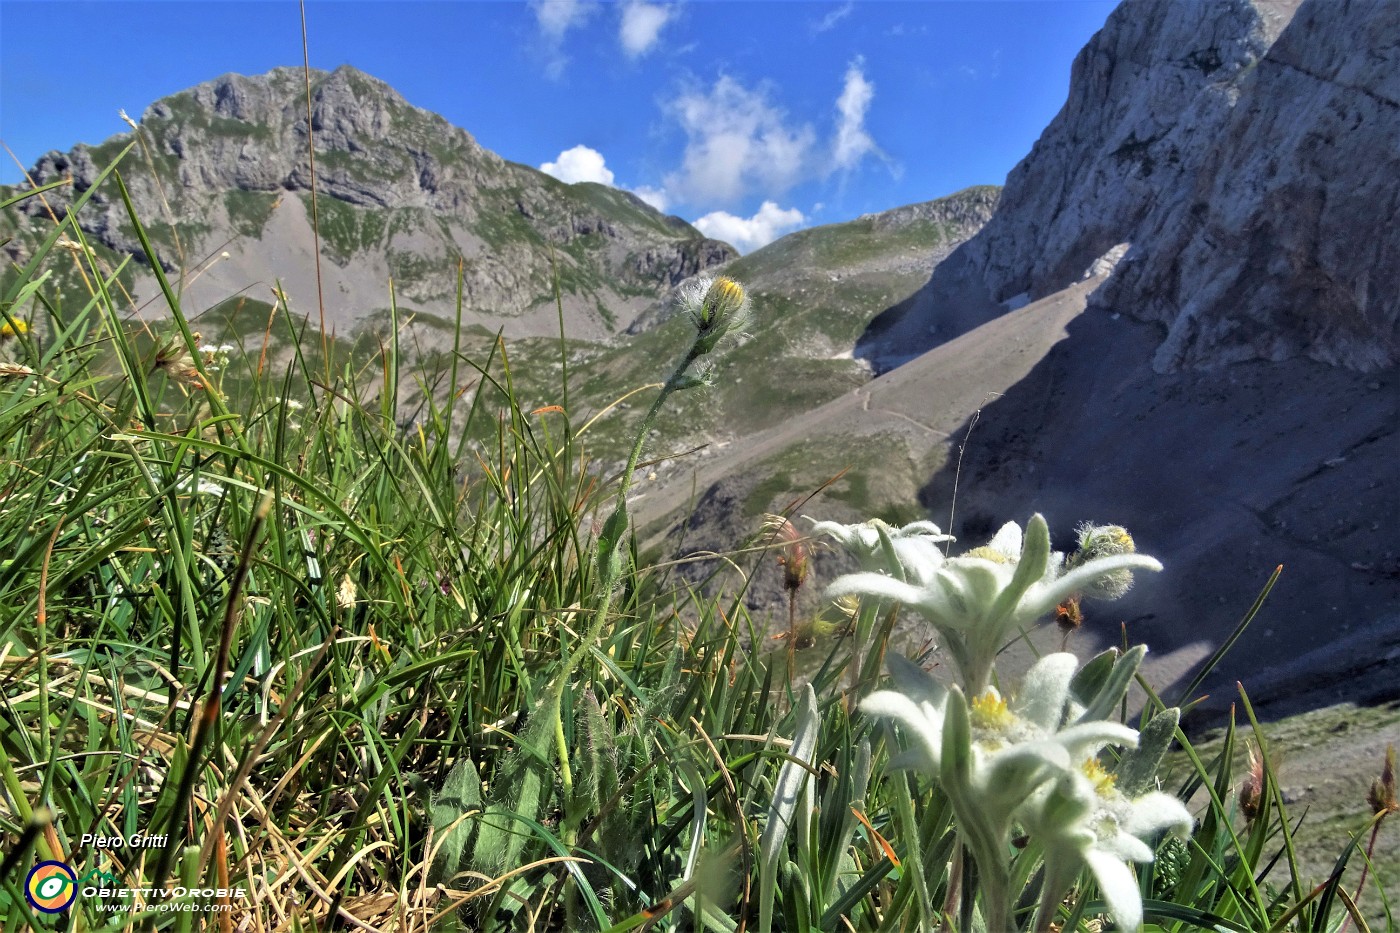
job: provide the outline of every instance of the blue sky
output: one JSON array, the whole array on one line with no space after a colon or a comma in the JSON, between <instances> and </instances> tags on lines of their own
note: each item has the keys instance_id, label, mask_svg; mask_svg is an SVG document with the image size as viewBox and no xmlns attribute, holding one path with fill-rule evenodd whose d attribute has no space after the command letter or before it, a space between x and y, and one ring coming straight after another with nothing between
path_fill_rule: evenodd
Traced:
<instances>
[{"instance_id":1,"label":"blue sky","mask_svg":"<svg viewBox=\"0 0 1400 933\"><path fill-rule=\"evenodd\" d=\"M569 181L596 180L627 189L747 251L789 231L949 194L971 184L1001 183L1064 102L1073 57L1111 12L1116 0L990 0L819 2L765 0L467 2L307 2L310 64L328 70L345 62L387 81L414 104L442 114L507 159L540 167ZM294 0L250 2L0 1L0 138L26 167L48 149L98 142L124 129L117 110L136 116L156 99L230 71L251 74L302 62L300 12ZM5 153L0 182L15 183L21 171Z\"/></svg>"}]
</instances>

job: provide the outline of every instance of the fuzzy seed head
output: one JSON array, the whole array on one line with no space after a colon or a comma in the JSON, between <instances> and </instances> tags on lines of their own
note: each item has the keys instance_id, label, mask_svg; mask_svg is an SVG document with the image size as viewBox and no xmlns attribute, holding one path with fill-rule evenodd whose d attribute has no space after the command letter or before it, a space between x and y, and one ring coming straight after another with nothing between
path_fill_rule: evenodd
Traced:
<instances>
[{"instance_id":1,"label":"fuzzy seed head","mask_svg":"<svg viewBox=\"0 0 1400 933\"><path fill-rule=\"evenodd\" d=\"M1079 597L1071 595L1057 605L1054 614L1055 621L1060 630L1068 635L1081 627L1083 623L1083 616Z\"/></svg>"},{"instance_id":2,"label":"fuzzy seed head","mask_svg":"<svg viewBox=\"0 0 1400 933\"><path fill-rule=\"evenodd\" d=\"M358 601L358 587L348 574L343 576L336 594L336 601L341 609L352 609Z\"/></svg>"},{"instance_id":3,"label":"fuzzy seed head","mask_svg":"<svg viewBox=\"0 0 1400 933\"><path fill-rule=\"evenodd\" d=\"M1252 823L1258 816L1263 803L1267 777L1262 755L1257 748L1249 747L1249 767L1247 775L1239 793L1239 806L1246 819Z\"/></svg>"},{"instance_id":4,"label":"fuzzy seed head","mask_svg":"<svg viewBox=\"0 0 1400 933\"><path fill-rule=\"evenodd\" d=\"M743 306L747 299L743 288L735 281L726 277L719 277L711 285L705 295L702 305L701 322L706 324L732 316Z\"/></svg>"},{"instance_id":5,"label":"fuzzy seed head","mask_svg":"<svg viewBox=\"0 0 1400 933\"><path fill-rule=\"evenodd\" d=\"M1077 528L1078 549L1069 558L1067 566L1071 570L1098 558L1136 553L1134 538L1120 525L1096 525L1087 521ZM1132 571L1124 569L1109 573L1101 577L1082 594L1087 597L1102 599L1116 599L1124 595L1133 585Z\"/></svg>"},{"instance_id":6,"label":"fuzzy seed head","mask_svg":"<svg viewBox=\"0 0 1400 933\"><path fill-rule=\"evenodd\" d=\"M1373 814L1385 813L1400 813L1400 800L1397 800L1397 753L1394 745L1388 745L1381 776L1372 783L1367 799Z\"/></svg>"},{"instance_id":7,"label":"fuzzy seed head","mask_svg":"<svg viewBox=\"0 0 1400 933\"><path fill-rule=\"evenodd\" d=\"M790 522L785 520L776 534L782 543L782 553L778 559L784 570L784 587L790 591L796 591L803 585L809 571L809 550L801 535Z\"/></svg>"}]
</instances>

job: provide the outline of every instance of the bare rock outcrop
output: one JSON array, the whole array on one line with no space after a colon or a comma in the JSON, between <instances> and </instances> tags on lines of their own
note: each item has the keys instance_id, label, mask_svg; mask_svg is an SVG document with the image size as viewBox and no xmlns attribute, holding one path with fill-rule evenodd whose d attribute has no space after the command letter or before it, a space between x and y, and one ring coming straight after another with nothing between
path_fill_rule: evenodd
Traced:
<instances>
[{"instance_id":1,"label":"bare rock outcrop","mask_svg":"<svg viewBox=\"0 0 1400 933\"><path fill-rule=\"evenodd\" d=\"M1252 359L1277 360L1300 356L1368 372L1400 362L1400 210L1400 4L1383 0L1307 1L1240 87L1241 103L1234 107L1190 188L1141 226L1131 253L1094 303L1167 324L1169 335L1154 357L1158 371Z\"/></svg>"},{"instance_id":2,"label":"bare rock outcrop","mask_svg":"<svg viewBox=\"0 0 1400 933\"><path fill-rule=\"evenodd\" d=\"M1389 0L1232 0L1206 4L1159 0L1125 0L1075 59L1067 103L1008 179L995 216L982 232L937 268L916 302L872 326L859 352L887 368L1010 309L1066 288L1118 243L1131 247L1091 305L1166 325L1168 336L1154 358L1158 371L1301 356L1368 372L1400 361L1400 229L1392 221L1400 207L1400 6Z\"/></svg>"}]
</instances>

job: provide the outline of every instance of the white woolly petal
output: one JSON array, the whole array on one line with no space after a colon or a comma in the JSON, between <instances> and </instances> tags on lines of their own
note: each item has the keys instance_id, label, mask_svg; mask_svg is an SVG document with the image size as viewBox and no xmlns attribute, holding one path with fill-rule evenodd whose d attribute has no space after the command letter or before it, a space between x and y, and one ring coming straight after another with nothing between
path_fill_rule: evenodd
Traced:
<instances>
[{"instance_id":1,"label":"white woolly petal","mask_svg":"<svg viewBox=\"0 0 1400 933\"><path fill-rule=\"evenodd\" d=\"M903 694L896 691L885 690L874 692L861 701L860 708L867 716L893 719L903 726L911 739L916 742L920 751L919 757L928 763L933 771L937 770L941 752L943 717L942 712L927 704L918 704Z\"/></svg>"},{"instance_id":2,"label":"white woolly petal","mask_svg":"<svg viewBox=\"0 0 1400 933\"><path fill-rule=\"evenodd\" d=\"M860 572L839 577L827 588L826 597L832 599L847 595L858 595L889 599L904 603L912 604L920 602L926 591L882 574L870 572Z\"/></svg>"},{"instance_id":3,"label":"white woolly petal","mask_svg":"<svg viewBox=\"0 0 1400 933\"><path fill-rule=\"evenodd\" d=\"M875 531L867 525L859 525L843 524L832 521L820 521L813 524L812 535L827 535L846 548L861 553L868 553L876 539Z\"/></svg>"},{"instance_id":4,"label":"white woolly petal","mask_svg":"<svg viewBox=\"0 0 1400 933\"><path fill-rule=\"evenodd\" d=\"M942 532L939 526L931 521L924 520L907 524L903 526L894 533L894 537L910 537L917 536L941 542L955 540L954 536Z\"/></svg>"},{"instance_id":5,"label":"white woolly petal","mask_svg":"<svg viewBox=\"0 0 1400 933\"><path fill-rule=\"evenodd\" d=\"M1146 838L1164 830L1171 830L1182 835L1189 833L1193 822L1191 815L1179 799L1169 794L1153 791L1132 801L1131 809L1124 827L1126 831L1139 838Z\"/></svg>"},{"instance_id":6,"label":"white woolly petal","mask_svg":"<svg viewBox=\"0 0 1400 933\"><path fill-rule=\"evenodd\" d=\"M997 752L987 758L980 779L984 792L1008 803L1013 807L1024 799L1026 795L1049 778L1072 767L1070 757L1062 746L1053 742L1032 742L1015 745Z\"/></svg>"},{"instance_id":7,"label":"white woolly petal","mask_svg":"<svg viewBox=\"0 0 1400 933\"><path fill-rule=\"evenodd\" d=\"M893 538L894 549L909 583L926 587L944 560L943 555L932 538L920 537Z\"/></svg>"},{"instance_id":8,"label":"white woolly petal","mask_svg":"<svg viewBox=\"0 0 1400 933\"><path fill-rule=\"evenodd\" d=\"M1078 659L1071 653L1055 653L1044 657L1035 663L1023 678L1018 695L1013 703L1013 712L1049 731L1055 731L1060 724L1071 682L1078 665Z\"/></svg>"},{"instance_id":9,"label":"white woolly petal","mask_svg":"<svg viewBox=\"0 0 1400 933\"><path fill-rule=\"evenodd\" d=\"M1124 862L1108 854L1095 851L1091 848L1083 854L1096 879L1112 914L1120 927L1132 931L1138 930L1142 923L1142 905L1139 889L1134 875Z\"/></svg>"},{"instance_id":10,"label":"white woolly petal","mask_svg":"<svg viewBox=\"0 0 1400 933\"><path fill-rule=\"evenodd\" d=\"M991 608L997 596L1007 583L1009 575L1002 573L1003 567L992 562L973 558L959 565L957 571L972 606L976 606L977 615L984 617Z\"/></svg>"},{"instance_id":11,"label":"white woolly petal","mask_svg":"<svg viewBox=\"0 0 1400 933\"><path fill-rule=\"evenodd\" d=\"M1000 529L986 547L1013 559L1019 559L1022 548L1022 529L1016 522L1008 522Z\"/></svg>"},{"instance_id":12,"label":"white woolly petal","mask_svg":"<svg viewBox=\"0 0 1400 933\"><path fill-rule=\"evenodd\" d=\"M1151 862L1154 858L1154 850L1140 840L1130 835L1120 832L1110 839L1100 840L1096 843L1096 848L1122 861Z\"/></svg>"},{"instance_id":13,"label":"white woolly petal","mask_svg":"<svg viewBox=\"0 0 1400 933\"><path fill-rule=\"evenodd\" d=\"M1136 747L1139 739L1137 731L1120 723L1100 720L1083 723L1069 727L1056 734L1056 740L1061 743L1077 761L1096 752L1106 745Z\"/></svg>"},{"instance_id":14,"label":"white woolly petal","mask_svg":"<svg viewBox=\"0 0 1400 933\"><path fill-rule=\"evenodd\" d=\"M1037 618L1049 612L1066 597L1085 590L1096 580L1114 571L1125 569L1159 571L1163 568L1159 561L1145 555L1135 554L1123 554L1098 558L1059 577L1052 582L1033 585L1022 600L1017 613L1025 620Z\"/></svg>"},{"instance_id":15,"label":"white woolly petal","mask_svg":"<svg viewBox=\"0 0 1400 933\"><path fill-rule=\"evenodd\" d=\"M941 717L941 709L947 698L947 690L936 678L912 661L897 653L890 653L886 659L886 667L891 675L895 689L914 700L938 709Z\"/></svg>"}]
</instances>

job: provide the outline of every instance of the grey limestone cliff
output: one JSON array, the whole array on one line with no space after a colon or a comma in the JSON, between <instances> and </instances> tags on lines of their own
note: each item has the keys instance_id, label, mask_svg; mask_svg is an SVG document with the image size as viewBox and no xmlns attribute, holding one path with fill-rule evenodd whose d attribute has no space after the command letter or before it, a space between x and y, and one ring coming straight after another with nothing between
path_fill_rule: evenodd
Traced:
<instances>
[{"instance_id":1,"label":"grey limestone cliff","mask_svg":"<svg viewBox=\"0 0 1400 933\"><path fill-rule=\"evenodd\" d=\"M1390 221L1400 209L1400 7L1388 0L1241 0L1125 0L1075 59L1067 103L1009 177L996 214L981 233L939 266L917 302L874 326L863 342L863 354L898 362L994 316L1072 285L1102 258L1098 271L1118 267L1092 304L1165 325L1169 332L1154 361L1159 370L1304 356L1365 371L1400 360L1399 228Z\"/></svg>"},{"instance_id":2,"label":"grey limestone cliff","mask_svg":"<svg viewBox=\"0 0 1400 933\"><path fill-rule=\"evenodd\" d=\"M1168 325L1168 336L1154 359L1159 370L1256 358L1277 360L1299 355L1368 372L1400 362L1400 179L1400 4L1383 0L1307 0L1258 64L1240 83L1239 98L1183 195L1153 211L1133 235L1134 247L1095 303Z\"/></svg>"}]
</instances>

